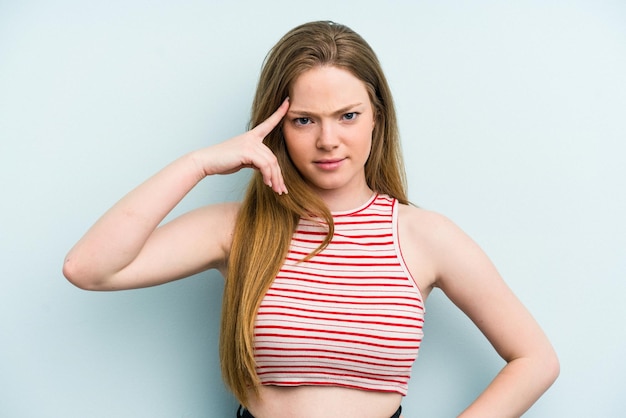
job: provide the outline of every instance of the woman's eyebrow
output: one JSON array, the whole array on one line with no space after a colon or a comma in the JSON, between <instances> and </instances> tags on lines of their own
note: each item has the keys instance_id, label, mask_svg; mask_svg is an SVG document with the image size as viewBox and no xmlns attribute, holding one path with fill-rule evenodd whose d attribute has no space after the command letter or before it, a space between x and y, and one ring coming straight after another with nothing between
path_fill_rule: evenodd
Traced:
<instances>
[{"instance_id":1,"label":"woman's eyebrow","mask_svg":"<svg viewBox=\"0 0 626 418\"><path fill-rule=\"evenodd\" d=\"M348 112L352 109L363 104L360 102L346 106L345 106L337 110L330 113L330 115L335 116L343 114ZM312 111L294 109L290 108L287 113L305 116L319 116L314 112L310 112Z\"/></svg>"}]
</instances>

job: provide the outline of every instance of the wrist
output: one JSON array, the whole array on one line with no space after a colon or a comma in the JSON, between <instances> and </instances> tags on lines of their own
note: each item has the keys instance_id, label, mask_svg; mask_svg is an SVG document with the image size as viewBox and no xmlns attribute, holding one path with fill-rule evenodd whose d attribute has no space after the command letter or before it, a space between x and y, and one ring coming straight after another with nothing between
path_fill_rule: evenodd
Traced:
<instances>
[{"instance_id":1,"label":"wrist","mask_svg":"<svg viewBox=\"0 0 626 418\"><path fill-rule=\"evenodd\" d=\"M185 164L189 166L192 171L194 176L198 182L208 176L215 174L210 168L211 165L208 162L206 148L202 149L196 150L189 153L182 157L185 161Z\"/></svg>"}]
</instances>

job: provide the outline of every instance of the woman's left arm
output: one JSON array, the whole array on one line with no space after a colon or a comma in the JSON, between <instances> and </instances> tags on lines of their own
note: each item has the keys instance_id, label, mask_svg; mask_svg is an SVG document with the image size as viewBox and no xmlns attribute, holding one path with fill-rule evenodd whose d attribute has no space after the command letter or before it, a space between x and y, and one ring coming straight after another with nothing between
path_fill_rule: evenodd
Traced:
<instances>
[{"instance_id":1,"label":"woman's left arm","mask_svg":"<svg viewBox=\"0 0 626 418\"><path fill-rule=\"evenodd\" d=\"M431 226L431 248L436 270L436 285L476 324L506 363L504 367L484 391L459 417L467 418L476 417L520 417L550 387L559 374L559 361L551 344L539 325L506 284L490 260L474 241L449 220L439 215L433 215Z\"/></svg>"}]
</instances>

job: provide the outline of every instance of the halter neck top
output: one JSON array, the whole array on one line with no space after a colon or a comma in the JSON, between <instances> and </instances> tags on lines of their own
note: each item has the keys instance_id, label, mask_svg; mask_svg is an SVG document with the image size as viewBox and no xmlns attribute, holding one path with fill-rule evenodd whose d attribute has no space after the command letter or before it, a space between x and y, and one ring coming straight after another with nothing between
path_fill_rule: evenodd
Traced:
<instances>
[{"instance_id":1,"label":"halter neck top","mask_svg":"<svg viewBox=\"0 0 626 418\"><path fill-rule=\"evenodd\" d=\"M417 357L423 334L424 308L421 293L406 267L399 247L397 221L398 201L385 195L374 195L364 206L352 211L333 213L335 232L329 245L320 253L306 261L301 261L321 243L327 232L323 224L303 219L299 222L283 265L261 303L255 323L255 357L259 379L263 385L295 386L306 385L328 385L387 392L396 392L406 396L411 367Z\"/></svg>"}]
</instances>

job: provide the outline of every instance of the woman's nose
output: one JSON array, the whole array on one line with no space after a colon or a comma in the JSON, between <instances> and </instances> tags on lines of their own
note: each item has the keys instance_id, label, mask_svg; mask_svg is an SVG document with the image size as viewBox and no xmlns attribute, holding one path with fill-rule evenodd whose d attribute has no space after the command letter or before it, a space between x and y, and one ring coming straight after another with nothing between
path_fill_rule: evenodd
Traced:
<instances>
[{"instance_id":1,"label":"woman's nose","mask_svg":"<svg viewBox=\"0 0 626 418\"><path fill-rule=\"evenodd\" d=\"M339 142L336 130L334 129L332 125L327 123L322 125L318 135L316 146L320 149L328 150L332 150L338 146Z\"/></svg>"}]
</instances>

